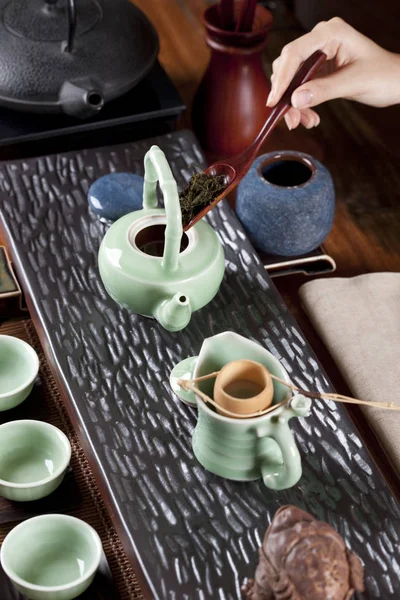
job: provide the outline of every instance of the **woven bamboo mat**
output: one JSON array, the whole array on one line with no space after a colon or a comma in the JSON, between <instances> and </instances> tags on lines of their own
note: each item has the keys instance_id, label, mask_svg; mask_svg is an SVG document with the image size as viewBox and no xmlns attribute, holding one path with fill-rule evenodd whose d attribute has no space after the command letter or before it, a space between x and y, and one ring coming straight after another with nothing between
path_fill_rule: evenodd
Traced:
<instances>
[{"instance_id":1,"label":"woven bamboo mat","mask_svg":"<svg viewBox=\"0 0 400 600\"><path fill-rule=\"evenodd\" d=\"M144 598L134 572L131 568L105 506L88 462L80 445L75 432L72 426L52 375L31 320L16 320L7 322L0 326L0 334L11 335L22 339L30 344L36 351L40 360L40 376L43 394L48 410L48 422L60 428L68 437L72 447L72 455L71 464L82 499L79 507L69 512L93 526L100 535L107 560L120 596L121 600L140 600ZM0 525L0 544L13 525Z\"/></svg>"}]
</instances>

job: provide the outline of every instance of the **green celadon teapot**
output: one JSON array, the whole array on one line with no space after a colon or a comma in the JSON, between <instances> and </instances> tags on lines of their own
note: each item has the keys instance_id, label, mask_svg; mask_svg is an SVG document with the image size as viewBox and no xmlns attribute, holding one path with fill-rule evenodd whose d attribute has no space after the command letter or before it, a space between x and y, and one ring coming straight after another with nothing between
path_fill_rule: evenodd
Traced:
<instances>
[{"instance_id":1,"label":"green celadon teapot","mask_svg":"<svg viewBox=\"0 0 400 600\"><path fill-rule=\"evenodd\" d=\"M159 147L153 145L144 157L144 172L143 209L127 214L114 223L106 233L100 246L98 260L100 275L107 292L118 303L136 313L157 319L164 328L170 331L179 331L187 326L193 312L202 308L215 296L223 279L225 262L222 246L216 233L204 220L200 221L187 232L183 232L181 212L177 185L165 156ZM158 208L157 182L163 195L165 209Z\"/></svg>"}]
</instances>

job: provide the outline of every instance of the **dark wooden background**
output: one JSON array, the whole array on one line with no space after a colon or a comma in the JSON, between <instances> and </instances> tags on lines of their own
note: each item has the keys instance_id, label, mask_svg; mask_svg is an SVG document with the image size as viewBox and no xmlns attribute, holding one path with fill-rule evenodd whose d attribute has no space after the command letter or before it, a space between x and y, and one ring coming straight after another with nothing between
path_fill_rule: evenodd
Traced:
<instances>
[{"instance_id":1,"label":"dark wooden background","mask_svg":"<svg viewBox=\"0 0 400 600\"><path fill-rule=\"evenodd\" d=\"M399 34L400 12L400 2L395 0L290 0L288 6L292 8L300 23L306 29L310 29L320 21L327 20L335 16L339 16L363 33L388 50L395 52L400 52L400 38Z\"/></svg>"}]
</instances>

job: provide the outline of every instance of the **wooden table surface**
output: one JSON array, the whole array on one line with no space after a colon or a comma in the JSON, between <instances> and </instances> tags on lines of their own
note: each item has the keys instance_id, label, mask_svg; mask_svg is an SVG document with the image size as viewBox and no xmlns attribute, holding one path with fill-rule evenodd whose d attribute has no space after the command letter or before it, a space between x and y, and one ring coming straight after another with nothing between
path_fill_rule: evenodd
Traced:
<instances>
[{"instance_id":1,"label":"wooden table surface","mask_svg":"<svg viewBox=\"0 0 400 600\"><path fill-rule=\"evenodd\" d=\"M336 189L337 206L334 226L324 245L337 264L337 271L333 276L348 277L370 272L389 271L400 271L400 154L398 143L400 128L400 106L383 109L375 109L346 101L336 100L318 108L322 124L316 129L309 131L302 128L289 132L283 123L277 128L263 150L292 149L309 153L325 164L332 174ZM204 41L201 17L203 10L211 3L204 0L134 0L135 4L145 12L157 29L160 39L160 61L189 107L178 126L190 128L190 108L194 94L208 62L209 51ZM298 275L275 279L275 283L301 327L335 386L341 393L350 393L326 349L314 331L301 306L297 289L311 277ZM265 70L270 73L271 63L279 54L283 46L303 33L297 22L278 1L274 3L274 23L265 52ZM399 481L360 411L350 406L350 413L378 465L390 481L396 494L400 497Z\"/></svg>"}]
</instances>

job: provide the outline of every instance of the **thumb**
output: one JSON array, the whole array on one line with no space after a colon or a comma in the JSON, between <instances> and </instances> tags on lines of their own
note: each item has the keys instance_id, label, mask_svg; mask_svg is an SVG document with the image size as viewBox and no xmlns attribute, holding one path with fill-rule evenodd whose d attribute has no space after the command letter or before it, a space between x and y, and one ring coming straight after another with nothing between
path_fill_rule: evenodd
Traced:
<instances>
[{"instance_id":1,"label":"thumb","mask_svg":"<svg viewBox=\"0 0 400 600\"><path fill-rule=\"evenodd\" d=\"M351 88L354 83L352 85L351 76L349 79L349 74L339 71L334 74L312 80L304 84L295 90L291 97L291 103L294 108L299 109L316 106L329 100L346 97L351 94Z\"/></svg>"}]
</instances>

